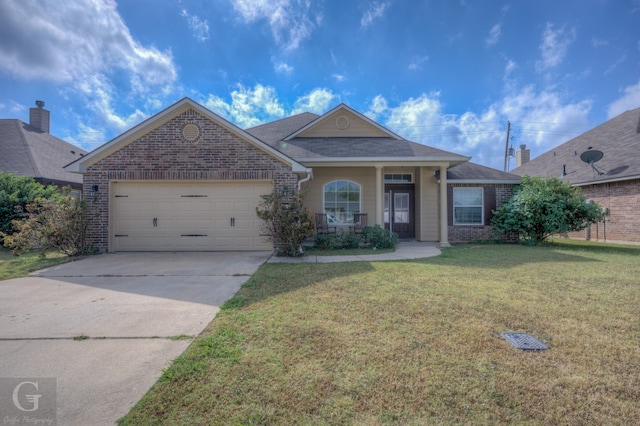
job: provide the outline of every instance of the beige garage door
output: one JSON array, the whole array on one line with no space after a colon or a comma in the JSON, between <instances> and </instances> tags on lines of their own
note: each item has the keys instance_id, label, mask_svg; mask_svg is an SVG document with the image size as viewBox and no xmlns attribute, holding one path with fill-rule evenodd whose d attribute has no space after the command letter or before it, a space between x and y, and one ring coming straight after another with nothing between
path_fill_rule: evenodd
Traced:
<instances>
[{"instance_id":1,"label":"beige garage door","mask_svg":"<svg viewBox=\"0 0 640 426\"><path fill-rule=\"evenodd\" d=\"M272 244L262 235L261 222L256 216L255 209L261 201L260 195L272 193L272 182L256 181L242 182L219 182L197 183L167 182L114 182L111 187L111 209L112 213L110 251L205 251L228 250L272 250Z\"/></svg>"}]
</instances>

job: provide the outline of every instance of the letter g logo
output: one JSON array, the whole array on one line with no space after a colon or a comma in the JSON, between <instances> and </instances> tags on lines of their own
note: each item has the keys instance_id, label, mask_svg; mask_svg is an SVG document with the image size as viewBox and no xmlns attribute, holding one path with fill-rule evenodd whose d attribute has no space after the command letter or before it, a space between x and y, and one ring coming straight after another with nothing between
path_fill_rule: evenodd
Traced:
<instances>
[{"instance_id":1,"label":"letter g logo","mask_svg":"<svg viewBox=\"0 0 640 426\"><path fill-rule=\"evenodd\" d=\"M38 394L30 395L24 395L27 401L33 404L33 407L28 409L23 407L19 399L19 395L21 388L25 385L32 385L37 392L38 388L38 383L25 381L18 384L15 388L13 392L13 402L16 408L22 411L28 412L32 412L38 410L38 403L39 399L42 395Z\"/></svg>"}]
</instances>

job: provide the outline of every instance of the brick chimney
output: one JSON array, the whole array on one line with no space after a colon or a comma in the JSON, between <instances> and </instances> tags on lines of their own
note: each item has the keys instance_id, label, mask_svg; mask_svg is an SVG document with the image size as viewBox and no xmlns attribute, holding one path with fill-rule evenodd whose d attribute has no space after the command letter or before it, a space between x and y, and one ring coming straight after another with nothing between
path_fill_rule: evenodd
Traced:
<instances>
[{"instance_id":1,"label":"brick chimney","mask_svg":"<svg viewBox=\"0 0 640 426\"><path fill-rule=\"evenodd\" d=\"M50 111L44 109L45 102L40 100L36 100L36 108L30 108L29 113L29 124L34 127L45 133L50 133Z\"/></svg>"},{"instance_id":2,"label":"brick chimney","mask_svg":"<svg viewBox=\"0 0 640 426\"><path fill-rule=\"evenodd\" d=\"M516 167L518 167L529 162L530 160L530 150L526 149L526 145L522 144L521 146L520 144L520 148L516 153Z\"/></svg>"}]
</instances>

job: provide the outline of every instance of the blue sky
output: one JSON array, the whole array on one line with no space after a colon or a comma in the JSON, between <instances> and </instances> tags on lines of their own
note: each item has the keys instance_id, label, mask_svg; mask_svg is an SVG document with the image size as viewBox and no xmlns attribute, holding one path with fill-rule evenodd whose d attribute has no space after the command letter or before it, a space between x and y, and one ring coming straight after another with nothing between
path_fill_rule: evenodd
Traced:
<instances>
[{"instance_id":1,"label":"blue sky","mask_svg":"<svg viewBox=\"0 0 640 426\"><path fill-rule=\"evenodd\" d=\"M507 121L511 121L513 147L526 144L535 156L629 109L640 107L640 0L484 1L462 0L388 0L384 1L282 0L149 0L105 1L0 0L0 117L28 120L28 110L39 98L52 113L52 134L91 150L187 95L243 128L306 111L322 113L343 102L410 140L473 157L472 162L503 169Z\"/></svg>"}]
</instances>

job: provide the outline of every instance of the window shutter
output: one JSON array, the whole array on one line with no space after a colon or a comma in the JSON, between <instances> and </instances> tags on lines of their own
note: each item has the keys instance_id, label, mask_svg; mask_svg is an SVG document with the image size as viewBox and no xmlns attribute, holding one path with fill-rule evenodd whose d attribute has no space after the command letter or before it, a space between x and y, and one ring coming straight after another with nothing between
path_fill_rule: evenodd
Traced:
<instances>
[{"instance_id":1,"label":"window shutter","mask_svg":"<svg viewBox=\"0 0 640 426\"><path fill-rule=\"evenodd\" d=\"M484 225L490 225L493 214L492 213L493 210L496 210L496 190L495 186L484 187L483 195L484 199Z\"/></svg>"},{"instance_id":2,"label":"window shutter","mask_svg":"<svg viewBox=\"0 0 640 426\"><path fill-rule=\"evenodd\" d=\"M449 185L447 185L447 204L448 220L448 224L449 226L453 226L453 187Z\"/></svg>"}]
</instances>

